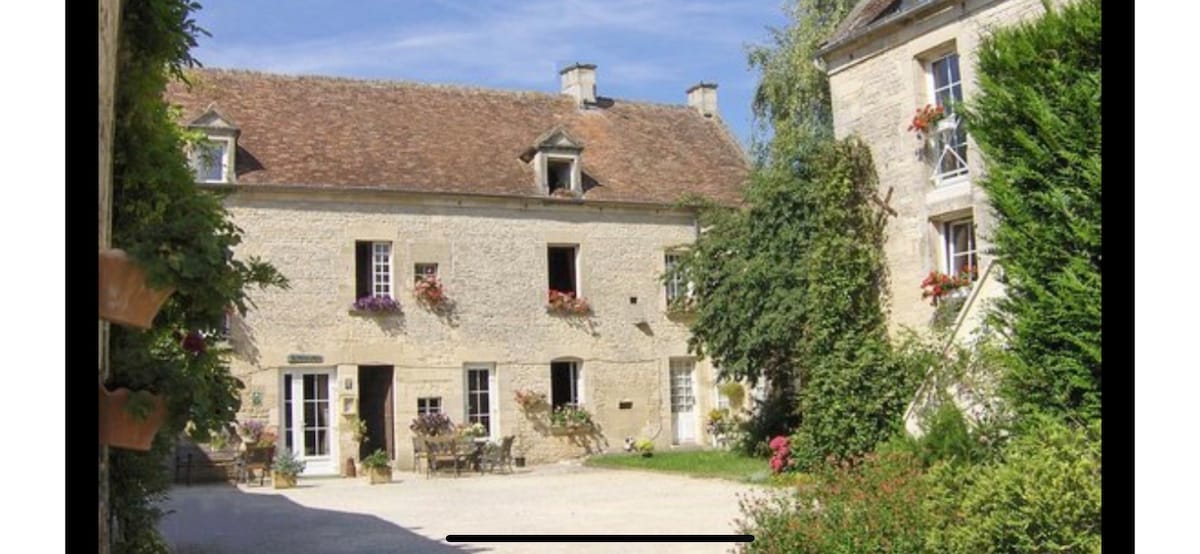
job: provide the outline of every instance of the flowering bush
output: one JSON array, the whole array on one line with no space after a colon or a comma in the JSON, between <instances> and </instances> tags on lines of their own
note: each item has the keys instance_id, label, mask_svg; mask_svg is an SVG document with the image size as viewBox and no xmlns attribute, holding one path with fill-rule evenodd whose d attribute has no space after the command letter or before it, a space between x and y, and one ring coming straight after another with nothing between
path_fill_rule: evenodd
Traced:
<instances>
[{"instance_id":1,"label":"flowering bush","mask_svg":"<svg viewBox=\"0 0 1200 554\"><path fill-rule=\"evenodd\" d=\"M358 311L379 312L399 312L401 308L399 302L390 297L386 296L368 296L357 299L353 305L353 309Z\"/></svg>"},{"instance_id":2,"label":"flowering bush","mask_svg":"<svg viewBox=\"0 0 1200 554\"><path fill-rule=\"evenodd\" d=\"M550 289L548 295L548 309L553 312L574 315L586 315L591 311L590 306L586 300L576 297L574 292L566 292Z\"/></svg>"},{"instance_id":3,"label":"flowering bush","mask_svg":"<svg viewBox=\"0 0 1200 554\"><path fill-rule=\"evenodd\" d=\"M780 473L790 465L790 450L788 437L780 435L774 438L769 443L769 448L774 452L769 462L773 473Z\"/></svg>"},{"instance_id":4,"label":"flowering bush","mask_svg":"<svg viewBox=\"0 0 1200 554\"><path fill-rule=\"evenodd\" d=\"M975 268L967 266L955 276L948 275L937 271L931 271L921 284L923 290L922 299L932 298L931 304L937 306L939 300L951 294L954 290L969 287L975 278L976 274Z\"/></svg>"},{"instance_id":5,"label":"flowering bush","mask_svg":"<svg viewBox=\"0 0 1200 554\"><path fill-rule=\"evenodd\" d=\"M442 282L434 275L426 275L420 277L417 281L414 287L413 292L417 299L422 302L431 307L438 307L442 305L448 300Z\"/></svg>"},{"instance_id":6,"label":"flowering bush","mask_svg":"<svg viewBox=\"0 0 1200 554\"><path fill-rule=\"evenodd\" d=\"M524 389L514 391L514 399L523 411L528 411L534 409L546 403L546 397L545 393Z\"/></svg>"},{"instance_id":7,"label":"flowering bush","mask_svg":"<svg viewBox=\"0 0 1200 554\"><path fill-rule=\"evenodd\" d=\"M261 440L266 427L264 423L258 420L245 420L240 423L240 427L238 433L246 444L256 444Z\"/></svg>"},{"instance_id":8,"label":"flowering bush","mask_svg":"<svg viewBox=\"0 0 1200 554\"><path fill-rule=\"evenodd\" d=\"M922 503L928 489L919 459L905 453L897 452L884 455L870 455L856 463L827 463L820 466L814 483L801 485L788 494L745 499L740 502L744 517L736 522L740 532L755 535L755 541L744 545L741 552L800 553L918 552L939 552L955 550L926 550L924 542L929 525Z\"/></svg>"},{"instance_id":9,"label":"flowering bush","mask_svg":"<svg viewBox=\"0 0 1200 554\"><path fill-rule=\"evenodd\" d=\"M193 330L180 339L180 345L182 349L194 355L199 355L207 351L207 344L204 337L199 331Z\"/></svg>"},{"instance_id":10,"label":"flowering bush","mask_svg":"<svg viewBox=\"0 0 1200 554\"><path fill-rule=\"evenodd\" d=\"M419 435L426 436L446 435L452 432L456 428L449 417L441 413L421 414L410 423L410 430Z\"/></svg>"},{"instance_id":11,"label":"flowering bush","mask_svg":"<svg viewBox=\"0 0 1200 554\"><path fill-rule=\"evenodd\" d=\"M927 104L923 107L916 110L908 130L910 132L915 132L919 140L928 134L940 120L944 119L946 115L943 107Z\"/></svg>"},{"instance_id":12,"label":"flowering bush","mask_svg":"<svg viewBox=\"0 0 1200 554\"><path fill-rule=\"evenodd\" d=\"M550 416L551 425L558 427L579 427L590 426L592 422L591 414L583 408L574 404L564 404L554 409Z\"/></svg>"},{"instance_id":13,"label":"flowering bush","mask_svg":"<svg viewBox=\"0 0 1200 554\"><path fill-rule=\"evenodd\" d=\"M476 422L469 424L465 423L457 427L458 436L471 438L487 436L488 431L481 423Z\"/></svg>"}]
</instances>

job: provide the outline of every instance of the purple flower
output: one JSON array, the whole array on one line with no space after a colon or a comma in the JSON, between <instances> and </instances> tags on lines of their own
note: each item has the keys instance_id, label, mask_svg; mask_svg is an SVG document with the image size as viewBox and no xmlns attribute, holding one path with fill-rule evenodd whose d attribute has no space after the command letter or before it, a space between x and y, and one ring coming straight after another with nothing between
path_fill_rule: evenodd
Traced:
<instances>
[{"instance_id":1,"label":"purple flower","mask_svg":"<svg viewBox=\"0 0 1200 554\"><path fill-rule=\"evenodd\" d=\"M367 296L357 299L353 306L354 309L359 311L382 312L400 312L400 304L392 298L387 296Z\"/></svg>"}]
</instances>

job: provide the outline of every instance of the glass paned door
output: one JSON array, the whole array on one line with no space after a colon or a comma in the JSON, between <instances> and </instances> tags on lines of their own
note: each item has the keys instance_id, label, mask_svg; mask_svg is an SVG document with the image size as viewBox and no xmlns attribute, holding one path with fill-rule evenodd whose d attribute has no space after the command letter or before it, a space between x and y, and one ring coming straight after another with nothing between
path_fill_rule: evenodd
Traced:
<instances>
[{"instance_id":1,"label":"glass paned door","mask_svg":"<svg viewBox=\"0 0 1200 554\"><path fill-rule=\"evenodd\" d=\"M690 359L673 359L670 361L671 407L673 426L673 443L679 444L695 442L696 436L696 422L694 384L694 361Z\"/></svg>"},{"instance_id":2,"label":"glass paned door","mask_svg":"<svg viewBox=\"0 0 1200 554\"><path fill-rule=\"evenodd\" d=\"M283 446L294 452L298 458L306 462L305 475L336 474L336 426L331 413L335 382L332 370L308 371L286 372L283 377L284 401L283 412L284 428Z\"/></svg>"}]
</instances>

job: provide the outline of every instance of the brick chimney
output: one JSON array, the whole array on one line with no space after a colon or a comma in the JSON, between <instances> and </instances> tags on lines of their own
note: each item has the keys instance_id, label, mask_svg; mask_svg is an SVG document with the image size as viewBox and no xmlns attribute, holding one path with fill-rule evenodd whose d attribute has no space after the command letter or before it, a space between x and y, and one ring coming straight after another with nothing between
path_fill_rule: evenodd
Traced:
<instances>
[{"instance_id":1,"label":"brick chimney","mask_svg":"<svg viewBox=\"0 0 1200 554\"><path fill-rule=\"evenodd\" d=\"M562 94L570 96L575 99L577 105L581 107L590 104L596 104L596 84L595 71L597 66L593 64L577 63L560 70Z\"/></svg>"},{"instance_id":2,"label":"brick chimney","mask_svg":"<svg viewBox=\"0 0 1200 554\"><path fill-rule=\"evenodd\" d=\"M707 119L716 116L718 112L717 103L717 83L706 83L702 81L686 90L688 106L696 110Z\"/></svg>"}]
</instances>

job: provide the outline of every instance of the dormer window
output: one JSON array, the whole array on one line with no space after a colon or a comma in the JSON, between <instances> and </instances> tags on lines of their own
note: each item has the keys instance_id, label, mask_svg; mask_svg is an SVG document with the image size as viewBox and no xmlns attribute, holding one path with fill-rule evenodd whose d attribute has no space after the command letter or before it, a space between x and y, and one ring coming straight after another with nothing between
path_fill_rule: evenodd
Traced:
<instances>
[{"instance_id":1,"label":"dormer window","mask_svg":"<svg viewBox=\"0 0 1200 554\"><path fill-rule=\"evenodd\" d=\"M190 157L190 164L196 176L197 181L209 183L221 183L228 182L229 164L231 140L219 138L212 138L194 147Z\"/></svg>"},{"instance_id":2,"label":"dormer window","mask_svg":"<svg viewBox=\"0 0 1200 554\"><path fill-rule=\"evenodd\" d=\"M575 160L567 158L557 158L551 157L546 160L547 169L546 174L546 184L549 195L553 196L557 194L570 193L576 188L572 186Z\"/></svg>"},{"instance_id":3,"label":"dormer window","mask_svg":"<svg viewBox=\"0 0 1200 554\"><path fill-rule=\"evenodd\" d=\"M203 133L207 138L192 146L189 152L189 160L198 182L207 183L234 183L236 176L234 169L237 139L241 131L233 122L218 112L214 106L210 106L202 115L194 119L188 126Z\"/></svg>"},{"instance_id":4,"label":"dormer window","mask_svg":"<svg viewBox=\"0 0 1200 554\"><path fill-rule=\"evenodd\" d=\"M535 141L534 146L528 149L520 158L533 166L537 187L540 192L549 196L562 197L583 197L583 183L581 163L582 144L559 126L545 133Z\"/></svg>"}]
</instances>

